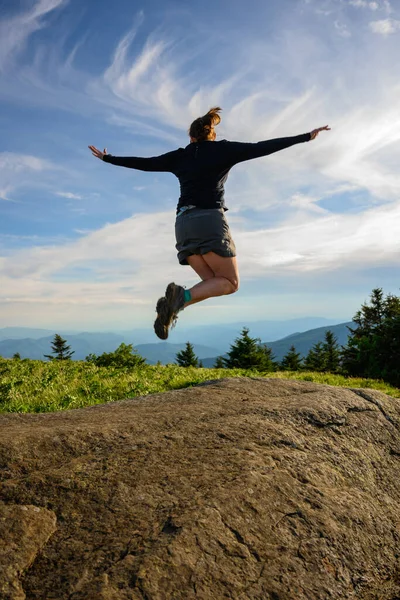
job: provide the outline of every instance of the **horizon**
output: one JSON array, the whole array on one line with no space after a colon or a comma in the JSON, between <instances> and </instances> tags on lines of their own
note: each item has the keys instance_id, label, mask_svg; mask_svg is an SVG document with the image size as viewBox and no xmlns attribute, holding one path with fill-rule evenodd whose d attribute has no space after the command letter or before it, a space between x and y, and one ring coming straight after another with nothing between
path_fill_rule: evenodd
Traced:
<instances>
[{"instance_id":1,"label":"horizon","mask_svg":"<svg viewBox=\"0 0 400 600\"><path fill-rule=\"evenodd\" d=\"M322 317L307 316L290 319L276 320L260 319L256 321L251 321L247 320L246 322L250 328L252 324L255 325L262 323L269 323L274 324L295 322L302 320L324 320L333 326L339 324L351 323L352 319L338 319ZM129 329L116 330L104 329L74 329L65 332L73 335L83 333L129 333ZM36 330L53 331L57 332L61 328L52 326L46 327L28 327L16 325L8 325L4 327L0 326L0 331L10 329L29 329ZM218 327L218 324L212 323L200 325L195 324L189 327L181 328L182 332L190 328L191 331L197 328L202 329L205 327ZM224 322L220 324L223 327L236 326L247 327L247 325L242 325L242 321L233 321L231 322ZM131 331L147 331L148 327L134 327ZM164 343L175 343L169 339L163 340L156 338L155 342ZM320 325L316 328L324 327L326 325Z\"/></svg>"},{"instance_id":2,"label":"horizon","mask_svg":"<svg viewBox=\"0 0 400 600\"><path fill-rule=\"evenodd\" d=\"M120 156L154 156L188 144L189 123L215 105L222 106L222 122L216 129L218 139L254 141L300 134L328 124L333 130L321 133L316 140L232 168L225 189L227 216L237 248L242 287L236 295L210 299L183 312L169 338L172 344L178 330L210 325L317 317L348 323L376 286L398 296L400 241L397 224L400 219L400 119L397 106L400 95L397 59L400 48L400 7L389 0L286 0L278 5L255 0L251 11L239 1L204 2L194 9L177 1L150 0L134 9L128 0L120 0L117 10L104 0L82 4L75 0L24 0L16 5L8 0L2 3L0 26L0 124L2 133L0 155L0 326L45 329L68 329L92 332L152 328L157 300L171 280L189 287L198 281L194 271L177 263L174 236L174 219L180 184L171 174L142 172L101 163L90 154L89 143Z\"/></svg>"},{"instance_id":3,"label":"horizon","mask_svg":"<svg viewBox=\"0 0 400 600\"><path fill-rule=\"evenodd\" d=\"M245 329L251 337L272 348L276 344L280 345L276 352L282 355L282 343L288 347L299 344L299 349L304 352L304 343L311 348L310 339L321 342L325 337L326 331L331 330L339 344L343 345L344 338L349 334L349 326L348 322L334 323L316 318L312 320L288 321L281 322L269 321L258 322L258 328L253 326L257 323L235 324L228 326L211 326L187 329L174 340L155 340L148 335L148 330L143 330L92 332L16 328L8 332L10 328L0 329L0 358L5 357L12 358L17 351L21 357L40 361L42 356L46 356L43 342L46 341L46 348L54 342L54 334L60 335L74 352L72 360L83 361L90 354L100 355L106 352L114 352L122 344L130 344L147 360L154 363L160 360L165 364L170 361L176 349L184 349L189 341L193 345L200 358L208 360L227 353L230 347L240 339ZM27 349L26 342L30 342Z\"/></svg>"}]
</instances>

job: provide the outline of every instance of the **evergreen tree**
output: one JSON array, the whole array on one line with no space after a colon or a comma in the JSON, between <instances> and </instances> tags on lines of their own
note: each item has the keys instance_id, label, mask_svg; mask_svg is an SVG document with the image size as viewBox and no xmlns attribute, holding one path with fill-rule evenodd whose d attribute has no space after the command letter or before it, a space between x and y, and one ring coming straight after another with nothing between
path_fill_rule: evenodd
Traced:
<instances>
[{"instance_id":1,"label":"evergreen tree","mask_svg":"<svg viewBox=\"0 0 400 600\"><path fill-rule=\"evenodd\" d=\"M294 345L292 345L289 350L289 351L283 358L281 362L280 367L284 370L299 371L302 367L302 361L301 354L297 352Z\"/></svg>"},{"instance_id":2,"label":"evergreen tree","mask_svg":"<svg viewBox=\"0 0 400 600\"><path fill-rule=\"evenodd\" d=\"M91 362L97 366L102 367L132 368L142 366L146 362L144 358L138 354L137 350L133 348L133 344L126 345L125 343L121 343L119 347L113 352L107 353L97 356L93 354L89 354L86 358L86 362Z\"/></svg>"},{"instance_id":3,"label":"evergreen tree","mask_svg":"<svg viewBox=\"0 0 400 600\"><path fill-rule=\"evenodd\" d=\"M324 370L333 373L337 373L340 369L340 362L341 352L340 348L338 344L337 338L331 330L327 330L325 334L325 340L322 345L322 349L324 354Z\"/></svg>"},{"instance_id":4,"label":"evergreen tree","mask_svg":"<svg viewBox=\"0 0 400 600\"><path fill-rule=\"evenodd\" d=\"M227 358L221 357L226 368L256 369L262 371L271 371L275 370L275 366L272 354L272 350L263 344L259 338L250 338L248 328L243 328L240 337L236 338L235 343L231 345Z\"/></svg>"},{"instance_id":5,"label":"evergreen tree","mask_svg":"<svg viewBox=\"0 0 400 600\"><path fill-rule=\"evenodd\" d=\"M21 358L20 354L21 353L18 352L14 353L14 354L12 358L18 360L22 359Z\"/></svg>"},{"instance_id":6,"label":"evergreen tree","mask_svg":"<svg viewBox=\"0 0 400 600\"><path fill-rule=\"evenodd\" d=\"M51 345L54 356L50 355L43 355L47 358L51 360L59 360L57 361L66 360L70 360L72 356L75 352L70 350L70 346L68 346L66 341L59 334L55 334L53 341Z\"/></svg>"},{"instance_id":7,"label":"evergreen tree","mask_svg":"<svg viewBox=\"0 0 400 600\"><path fill-rule=\"evenodd\" d=\"M325 367L325 354L322 342L317 342L309 351L304 361L304 368L310 371L315 371L319 372L324 371Z\"/></svg>"},{"instance_id":8,"label":"evergreen tree","mask_svg":"<svg viewBox=\"0 0 400 600\"><path fill-rule=\"evenodd\" d=\"M384 299L382 288L377 288L372 291L370 298L370 304L363 304L353 319L357 326L356 328L349 327L350 333L347 344L342 353L342 363L345 373L349 375L374 378L383 378L394 385L399 381L398 372L398 322L400 318L400 298L390 294Z\"/></svg>"},{"instance_id":9,"label":"evergreen tree","mask_svg":"<svg viewBox=\"0 0 400 600\"><path fill-rule=\"evenodd\" d=\"M274 355L272 349L265 344L261 343L259 347L260 351L264 354L265 368L262 370L271 371L277 371L279 367L279 363Z\"/></svg>"},{"instance_id":10,"label":"evergreen tree","mask_svg":"<svg viewBox=\"0 0 400 600\"><path fill-rule=\"evenodd\" d=\"M376 341L375 348L381 362L379 377L397 387L400 387L400 315L391 319L387 319L384 324L382 330L382 335Z\"/></svg>"},{"instance_id":11,"label":"evergreen tree","mask_svg":"<svg viewBox=\"0 0 400 600\"><path fill-rule=\"evenodd\" d=\"M225 368L225 363L224 365L223 357L222 356L218 356L215 361L214 366L214 368L218 369L223 368Z\"/></svg>"},{"instance_id":12,"label":"evergreen tree","mask_svg":"<svg viewBox=\"0 0 400 600\"><path fill-rule=\"evenodd\" d=\"M374 288L370 296L371 305L364 303L359 311L358 310L352 320L357 324L357 328L348 327L351 335L349 336L346 348L342 351L342 358L344 369L349 375L362 376L366 373L371 372L371 363L375 361L374 342L374 335L380 332L383 323L385 311L385 302L383 296L383 290L380 288ZM372 371L376 371L373 367Z\"/></svg>"},{"instance_id":13,"label":"evergreen tree","mask_svg":"<svg viewBox=\"0 0 400 600\"><path fill-rule=\"evenodd\" d=\"M187 341L185 349L181 351L176 354L176 360L179 366L186 367L198 367L199 362L197 356L195 355L193 345L188 342Z\"/></svg>"}]
</instances>

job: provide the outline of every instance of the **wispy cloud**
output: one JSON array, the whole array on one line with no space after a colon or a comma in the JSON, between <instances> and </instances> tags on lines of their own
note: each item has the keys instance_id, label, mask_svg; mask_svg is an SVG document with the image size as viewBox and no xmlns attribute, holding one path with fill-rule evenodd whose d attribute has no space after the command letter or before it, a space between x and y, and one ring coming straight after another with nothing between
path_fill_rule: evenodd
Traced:
<instances>
[{"instance_id":1,"label":"wispy cloud","mask_svg":"<svg viewBox=\"0 0 400 600\"><path fill-rule=\"evenodd\" d=\"M298 273L316 271L332 272L337 269L347 268L362 269L366 264L370 268L384 264L395 266L398 262L400 251L400 244L396 230L392 225L400 219L400 204L369 209L361 214L331 215L310 218L310 213L300 212L279 227L238 233L236 243L240 251L241 263L247 276L255 276L262 269L278 275L291 271Z\"/></svg>"},{"instance_id":2,"label":"wispy cloud","mask_svg":"<svg viewBox=\"0 0 400 600\"><path fill-rule=\"evenodd\" d=\"M81 200L84 198L81 195L70 192L64 192L60 191L55 193L57 194L55 195L69 199L74 199Z\"/></svg>"},{"instance_id":3,"label":"wispy cloud","mask_svg":"<svg viewBox=\"0 0 400 600\"><path fill-rule=\"evenodd\" d=\"M375 11L379 9L379 5L378 2L373 1L361 0L350 0L348 5L354 6L360 8L367 8L371 10Z\"/></svg>"},{"instance_id":4,"label":"wispy cloud","mask_svg":"<svg viewBox=\"0 0 400 600\"><path fill-rule=\"evenodd\" d=\"M400 119L397 108L400 101L400 88L394 76L398 54L385 50L390 43L396 48L396 36L381 37L397 31L398 21L389 17L390 3L361 0L334 2L304 3L311 11L295 24L293 19L268 37L237 37L220 31L213 41L226 58L205 69L214 56L204 51L204 44L197 44L192 55L176 33L155 27L145 38L145 16L140 12L132 29L121 37L112 56L102 56L104 67L92 75L79 64L78 42L68 54L63 46L51 54L45 44L14 73L9 71L1 92L30 106L33 101L89 117L86 122L96 133L101 126L118 125L111 151L118 155L118 137L122 130L121 144L132 148L132 155L166 151L166 146L186 145L188 123L215 103L223 106L223 120L217 131L220 138L250 141L302 133L320 125L331 124L332 132L321 134L317 140L234 168L227 184L228 215L238 248L240 265L247 277L262 281L268 272L281 279L291 274L330 273L350 266L361 273L364 268L397 265L400 249L395 224L399 221L400 175ZM89 218L76 218L70 229L79 239L32 240L31 247L19 250L9 249L0 258L0 303L40 306L56 316L76 314L83 307L85 317L101 320L106 312L121 308L124 318L132 318L132 304L137 315L154 312L154 301L170 279L190 284L198 279L192 271L177 266L173 235L174 203L171 199L171 211L157 212L144 201L139 210L149 212L101 226L104 221L124 217L135 210L127 203L121 217L108 208L98 217L99 204L95 205L97 231ZM81 177L49 180L46 191L72 202L54 202L55 207L77 215L85 215L93 188L117 199L120 180L146 200L156 179L170 198L178 197L177 183L158 175L121 172L96 160ZM26 154L0 153L1 195L10 201L17 187L33 180L45 182L44 174L58 168L54 162ZM21 19L23 35L6 37L8 43L0 47L0 63L7 64L34 30L44 25L46 13L64 5L64 1L39 2ZM82 164L77 156L65 151L61 154L64 167L78 170ZM367 25L372 17L387 17ZM315 14L316 4L325 16Z\"/></svg>"},{"instance_id":5,"label":"wispy cloud","mask_svg":"<svg viewBox=\"0 0 400 600\"><path fill-rule=\"evenodd\" d=\"M317 203L320 199L300 193L295 193L289 201L289 206L299 209L303 211L309 211L320 214L327 214L328 212L327 210L317 205Z\"/></svg>"},{"instance_id":6,"label":"wispy cloud","mask_svg":"<svg viewBox=\"0 0 400 600\"><path fill-rule=\"evenodd\" d=\"M348 0L348 4L349 5L357 8L368 9L372 11L383 11L387 14L392 14L393 10L390 0L380 0L374 1L368 0ZM341 0L341 4L344 4L347 0Z\"/></svg>"},{"instance_id":7,"label":"wispy cloud","mask_svg":"<svg viewBox=\"0 0 400 600\"><path fill-rule=\"evenodd\" d=\"M173 233L173 215L170 211L148 215L138 215L92 232L80 231L82 238L57 245L36 246L24 250L14 251L0 258L0 303L13 303L43 306L53 315L63 307L67 314L78 306L85 311L92 310L91 318L100 318L107 307L119 307L120 315L130 320L133 305L137 314L149 320L153 314L155 301L170 280L181 281L189 285L198 280L194 273L177 265L175 257ZM231 219L231 226L238 249L241 269L247 280L267 274L284 279L290 273L330 273L345 266L360 272L367 264L369 268L398 263L400 248L397 232L391 225L400 219L400 205L391 205L373 208L362 214L332 215L310 211L299 198L293 198L298 210L277 228L248 228L242 219Z\"/></svg>"},{"instance_id":8,"label":"wispy cloud","mask_svg":"<svg viewBox=\"0 0 400 600\"><path fill-rule=\"evenodd\" d=\"M400 31L400 20L390 19L388 19L373 21L369 23L370 30L375 33L386 36L392 34L396 33Z\"/></svg>"},{"instance_id":9,"label":"wispy cloud","mask_svg":"<svg viewBox=\"0 0 400 600\"><path fill-rule=\"evenodd\" d=\"M36 180L40 180L39 175L46 171L50 171L59 168L49 160L33 156L8 152L4 152L0 154L0 176L1 186L0 195L4 200L17 201L10 198L9 194L30 181Z\"/></svg>"},{"instance_id":10,"label":"wispy cloud","mask_svg":"<svg viewBox=\"0 0 400 600\"><path fill-rule=\"evenodd\" d=\"M0 153L0 170L4 172L20 173L25 171L26 169L34 171L42 171L52 167L50 161L30 155L19 154L8 152Z\"/></svg>"},{"instance_id":11,"label":"wispy cloud","mask_svg":"<svg viewBox=\"0 0 400 600\"><path fill-rule=\"evenodd\" d=\"M0 22L0 71L4 70L7 66L12 56L23 48L31 34L45 26L46 24L43 18L52 11L65 5L70 0L38 0L34 6L29 10L7 19Z\"/></svg>"},{"instance_id":12,"label":"wispy cloud","mask_svg":"<svg viewBox=\"0 0 400 600\"><path fill-rule=\"evenodd\" d=\"M12 187L9 185L5 185L0 188L0 200L12 202L15 202L15 200L14 200L9 197L9 193L12 191Z\"/></svg>"},{"instance_id":13,"label":"wispy cloud","mask_svg":"<svg viewBox=\"0 0 400 600\"><path fill-rule=\"evenodd\" d=\"M346 38L351 37L351 33L349 29L348 28L347 24L341 22L337 20L334 22L334 26L339 36Z\"/></svg>"},{"instance_id":14,"label":"wispy cloud","mask_svg":"<svg viewBox=\"0 0 400 600\"><path fill-rule=\"evenodd\" d=\"M111 62L100 77L88 79L86 90L77 104L101 102L108 121L177 144L191 120L212 103L220 103L225 107L222 124L219 128L220 137L253 140L298 133L325 122L331 122L334 128L331 134L318 140L314 146L301 151L291 150L304 174L297 172L293 182L293 187L303 184L304 177L312 167L315 180L327 175L340 184L357 185L380 197L394 198L400 191L398 177L381 162L379 153L399 140L399 120L393 107L399 97L399 90L384 79L384 73L379 74L380 80L367 97L354 93L350 99L348 87L354 76L339 53L336 63L331 57L328 77L326 71L326 61L314 59L326 51L323 40L304 35L304 44L299 26L296 35L301 49L283 44L278 54L274 48L275 40L264 43L262 55L268 64L261 69L259 45L247 44L248 64L236 71L228 67L218 83L212 82L199 88L197 70L189 71L173 43L165 37L150 35L142 47L132 55L132 47L144 18L140 12L133 28L118 43ZM274 177L277 187L282 185L279 175L279 166L284 175L288 158L283 153L249 166L249 172L278 170ZM295 64L300 50L303 57L294 81L280 78L270 81L271 74L277 71L285 72L287 64ZM314 60L313 84L309 85L308 70L304 68L308 56ZM374 55L365 47L366 56L372 70L378 73L374 67ZM257 72L257 86L246 87L245 81ZM337 30L346 37L347 26L337 24ZM377 97L377 90L388 90L381 98ZM359 80L354 90L368 84ZM286 191L288 198L296 191L289 187ZM277 193L272 180L272 194ZM64 83L62 94L67 95ZM244 201L251 193L242 196Z\"/></svg>"}]
</instances>

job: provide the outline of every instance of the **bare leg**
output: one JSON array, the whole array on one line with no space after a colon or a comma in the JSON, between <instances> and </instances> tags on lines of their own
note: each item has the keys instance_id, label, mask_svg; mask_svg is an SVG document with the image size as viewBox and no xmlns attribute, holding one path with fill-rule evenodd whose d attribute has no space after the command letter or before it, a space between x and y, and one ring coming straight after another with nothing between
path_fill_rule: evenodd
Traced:
<instances>
[{"instance_id":1,"label":"bare leg","mask_svg":"<svg viewBox=\"0 0 400 600\"><path fill-rule=\"evenodd\" d=\"M192 299L183 306L181 304L183 289L172 282L167 288L165 297L162 297L158 300L156 309L157 313L157 317L154 323L154 329L156 334L159 338L164 340L168 338L169 328L173 325L177 318L177 314L182 308L209 298L233 293L237 291L239 286L239 276L236 257L222 257L213 252L210 252L204 255L193 255L187 258L189 265L193 268L203 281L194 286L190 290Z\"/></svg>"},{"instance_id":2,"label":"bare leg","mask_svg":"<svg viewBox=\"0 0 400 600\"><path fill-rule=\"evenodd\" d=\"M190 289L192 300L184 305L185 307L211 297L215 297L223 295L231 294L237 291L239 286L239 275L236 257L222 257L213 252L210 252L204 255L193 255L188 258L188 263L204 281L197 284Z\"/></svg>"}]
</instances>

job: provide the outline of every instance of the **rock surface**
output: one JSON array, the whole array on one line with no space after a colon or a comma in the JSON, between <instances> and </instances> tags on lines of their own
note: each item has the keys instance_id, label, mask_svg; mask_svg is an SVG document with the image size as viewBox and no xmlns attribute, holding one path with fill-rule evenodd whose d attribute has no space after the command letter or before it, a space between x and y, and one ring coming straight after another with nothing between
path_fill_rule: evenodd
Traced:
<instances>
[{"instance_id":1,"label":"rock surface","mask_svg":"<svg viewBox=\"0 0 400 600\"><path fill-rule=\"evenodd\" d=\"M316 600L334 599L371 600L400 600L400 402L376 391L347 389L283 379L221 379L188 389L77 410L36 415L0 415L0 535L0 598L6 600L140 600L199 599Z\"/></svg>"}]
</instances>

